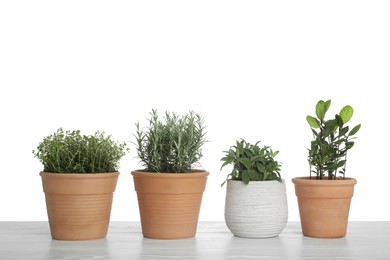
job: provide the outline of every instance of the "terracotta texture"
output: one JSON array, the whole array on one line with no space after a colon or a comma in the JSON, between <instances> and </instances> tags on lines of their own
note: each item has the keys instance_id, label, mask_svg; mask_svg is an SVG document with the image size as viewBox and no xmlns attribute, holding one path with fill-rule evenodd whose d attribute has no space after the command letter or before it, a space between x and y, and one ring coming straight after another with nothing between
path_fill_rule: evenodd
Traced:
<instances>
[{"instance_id":1,"label":"terracotta texture","mask_svg":"<svg viewBox=\"0 0 390 260\"><path fill-rule=\"evenodd\" d=\"M285 182L273 181L251 181L247 185L238 180L228 180L227 185L225 205L225 221L228 228L235 236L251 238L265 238L278 236L286 226L288 217L288 211L286 189Z\"/></svg>"},{"instance_id":2,"label":"terracotta texture","mask_svg":"<svg viewBox=\"0 0 390 260\"><path fill-rule=\"evenodd\" d=\"M142 232L145 237L159 239L174 239L194 237L196 233L199 213L203 194L206 185L207 177L209 173L205 171L194 171L191 173L153 173L141 171L133 171L132 173L137 194L141 220Z\"/></svg>"},{"instance_id":3,"label":"terracotta texture","mask_svg":"<svg viewBox=\"0 0 390 260\"><path fill-rule=\"evenodd\" d=\"M88 240L104 238L107 234L111 211L112 201L118 178L120 172L112 173L84 174L69 174L49 173L41 172L42 181L46 199L47 210L52 238L60 240Z\"/></svg>"},{"instance_id":4,"label":"terracotta texture","mask_svg":"<svg viewBox=\"0 0 390 260\"><path fill-rule=\"evenodd\" d=\"M292 181L295 185L295 191L297 196L303 235L311 237L326 238L334 238L343 237L346 235L350 205L354 190L354 186L357 182L356 179L349 178L334 180L320 180L310 179L307 177L302 177L298 178L293 178Z\"/></svg>"}]
</instances>

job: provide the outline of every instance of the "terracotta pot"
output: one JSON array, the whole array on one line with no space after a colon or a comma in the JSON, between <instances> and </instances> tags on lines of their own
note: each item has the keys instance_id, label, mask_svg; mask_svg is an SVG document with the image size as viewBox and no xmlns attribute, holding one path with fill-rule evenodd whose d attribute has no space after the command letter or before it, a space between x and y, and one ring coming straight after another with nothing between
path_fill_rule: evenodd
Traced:
<instances>
[{"instance_id":1,"label":"terracotta pot","mask_svg":"<svg viewBox=\"0 0 390 260\"><path fill-rule=\"evenodd\" d=\"M252 181L247 185L238 180L228 180L227 185L225 207L225 221L228 228L235 236L251 238L266 238L278 236L286 226L288 217L288 211L286 191L286 187L285 182L273 181Z\"/></svg>"},{"instance_id":2,"label":"terracotta pot","mask_svg":"<svg viewBox=\"0 0 390 260\"><path fill-rule=\"evenodd\" d=\"M104 238L107 234L110 217L113 195L118 180L119 172L111 173L83 174L71 174L51 173L41 172L43 187L45 193L47 210L52 238L60 240L88 240Z\"/></svg>"},{"instance_id":3,"label":"terracotta pot","mask_svg":"<svg viewBox=\"0 0 390 260\"><path fill-rule=\"evenodd\" d=\"M298 201L299 210L300 214L302 231L305 236L321 238L335 238L346 236L350 205L354 190L354 186L357 182L356 179L350 178L331 180L321 180L311 179L307 177L292 178L292 181L295 185L295 189Z\"/></svg>"},{"instance_id":4,"label":"terracotta pot","mask_svg":"<svg viewBox=\"0 0 390 260\"><path fill-rule=\"evenodd\" d=\"M194 237L196 233L199 213L203 194L209 172L196 170L191 173L155 173L138 170L132 172L133 178L138 199L143 237L161 239L174 239Z\"/></svg>"}]
</instances>

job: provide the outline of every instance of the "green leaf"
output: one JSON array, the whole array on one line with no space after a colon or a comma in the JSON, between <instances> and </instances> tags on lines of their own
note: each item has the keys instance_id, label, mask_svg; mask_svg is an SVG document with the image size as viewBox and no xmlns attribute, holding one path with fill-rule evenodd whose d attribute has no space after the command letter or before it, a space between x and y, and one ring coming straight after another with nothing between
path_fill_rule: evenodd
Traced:
<instances>
[{"instance_id":1,"label":"green leaf","mask_svg":"<svg viewBox=\"0 0 390 260\"><path fill-rule=\"evenodd\" d=\"M274 158L278 153L278 151L273 151L270 146L265 146L262 148L258 146L259 142L254 145L248 143L241 139L241 142L237 142L237 146L229 150L229 155L222 158L225 163L229 161L233 166L232 173L228 175L227 179L240 180L247 184L251 181L262 181L269 176L280 176L280 172L279 174L281 164L274 160ZM238 155L237 150L242 150Z\"/></svg>"},{"instance_id":2,"label":"green leaf","mask_svg":"<svg viewBox=\"0 0 390 260\"><path fill-rule=\"evenodd\" d=\"M254 180L256 177L256 171L254 170L249 170L247 171L249 176L250 180Z\"/></svg>"},{"instance_id":3,"label":"green leaf","mask_svg":"<svg viewBox=\"0 0 390 260\"><path fill-rule=\"evenodd\" d=\"M339 115L336 114L335 117L335 119L339 127L342 127L344 123L342 119Z\"/></svg>"},{"instance_id":4,"label":"green leaf","mask_svg":"<svg viewBox=\"0 0 390 260\"><path fill-rule=\"evenodd\" d=\"M339 168L344 166L346 162L346 160L342 160L338 162L337 167L338 168Z\"/></svg>"},{"instance_id":5,"label":"green leaf","mask_svg":"<svg viewBox=\"0 0 390 260\"><path fill-rule=\"evenodd\" d=\"M326 106L324 101L322 100L318 101L318 102L316 106L316 114L319 120L320 119L322 121L324 119L326 111Z\"/></svg>"},{"instance_id":6,"label":"green leaf","mask_svg":"<svg viewBox=\"0 0 390 260\"><path fill-rule=\"evenodd\" d=\"M349 132L349 136L353 136L354 135L360 130L361 124L360 124L356 126Z\"/></svg>"},{"instance_id":7,"label":"green leaf","mask_svg":"<svg viewBox=\"0 0 390 260\"><path fill-rule=\"evenodd\" d=\"M325 106L325 114L327 112L330 107L331 103L331 100L327 100L325 103L324 108Z\"/></svg>"},{"instance_id":8,"label":"green leaf","mask_svg":"<svg viewBox=\"0 0 390 260\"><path fill-rule=\"evenodd\" d=\"M253 156L249 156L250 160L251 160L251 164L256 163L254 162L258 161L262 159L262 156L260 155L255 156L251 157Z\"/></svg>"},{"instance_id":9,"label":"green leaf","mask_svg":"<svg viewBox=\"0 0 390 260\"><path fill-rule=\"evenodd\" d=\"M265 172L266 169L265 168L261 163L257 163L256 166L257 170L261 173Z\"/></svg>"},{"instance_id":10,"label":"green leaf","mask_svg":"<svg viewBox=\"0 0 390 260\"><path fill-rule=\"evenodd\" d=\"M328 162L329 161L329 157L328 156L324 156L322 160L322 164L323 162L324 164Z\"/></svg>"},{"instance_id":11,"label":"green leaf","mask_svg":"<svg viewBox=\"0 0 390 260\"><path fill-rule=\"evenodd\" d=\"M341 128L339 131L339 136L343 136L349 131L349 127L348 126Z\"/></svg>"},{"instance_id":12,"label":"green leaf","mask_svg":"<svg viewBox=\"0 0 390 260\"><path fill-rule=\"evenodd\" d=\"M248 171L246 171L246 170L242 172L242 181L246 184L248 184L250 180L250 177Z\"/></svg>"},{"instance_id":13,"label":"green leaf","mask_svg":"<svg viewBox=\"0 0 390 260\"><path fill-rule=\"evenodd\" d=\"M271 175L266 179L269 180L276 180L280 182L282 182L281 178L279 176L275 175Z\"/></svg>"},{"instance_id":14,"label":"green leaf","mask_svg":"<svg viewBox=\"0 0 390 260\"><path fill-rule=\"evenodd\" d=\"M337 122L335 121L337 120L332 119L334 120L329 120L325 122L325 129L330 130L328 131L333 132L337 130L338 126Z\"/></svg>"},{"instance_id":15,"label":"green leaf","mask_svg":"<svg viewBox=\"0 0 390 260\"><path fill-rule=\"evenodd\" d=\"M238 158L242 152L243 148L243 141L239 142L237 140L236 155Z\"/></svg>"},{"instance_id":16,"label":"green leaf","mask_svg":"<svg viewBox=\"0 0 390 260\"><path fill-rule=\"evenodd\" d=\"M319 123L318 125L317 119L311 116L307 116L306 119L309 124L312 128L320 128Z\"/></svg>"},{"instance_id":17,"label":"green leaf","mask_svg":"<svg viewBox=\"0 0 390 260\"><path fill-rule=\"evenodd\" d=\"M242 164L243 164L245 168L249 170L249 169L253 168L251 166L251 160L248 158L237 158L238 161Z\"/></svg>"},{"instance_id":18,"label":"green leaf","mask_svg":"<svg viewBox=\"0 0 390 260\"><path fill-rule=\"evenodd\" d=\"M272 153L271 156L273 158L275 158L279 153L279 151L276 151Z\"/></svg>"},{"instance_id":19,"label":"green leaf","mask_svg":"<svg viewBox=\"0 0 390 260\"><path fill-rule=\"evenodd\" d=\"M354 142L352 140L351 142L347 142L346 145L346 149L349 150L350 149L354 146Z\"/></svg>"},{"instance_id":20,"label":"green leaf","mask_svg":"<svg viewBox=\"0 0 390 260\"><path fill-rule=\"evenodd\" d=\"M325 122L325 128L323 132L323 136L326 137L327 137L332 133L333 133L337 130L338 126L336 120L329 120Z\"/></svg>"},{"instance_id":21,"label":"green leaf","mask_svg":"<svg viewBox=\"0 0 390 260\"><path fill-rule=\"evenodd\" d=\"M349 120L350 120L353 115L353 111L354 112L352 107L348 105L346 105L340 112L340 116L342 119L345 125Z\"/></svg>"},{"instance_id":22,"label":"green leaf","mask_svg":"<svg viewBox=\"0 0 390 260\"><path fill-rule=\"evenodd\" d=\"M229 161L225 161L222 165L220 169L221 170L223 170L221 169L232 162Z\"/></svg>"}]
</instances>

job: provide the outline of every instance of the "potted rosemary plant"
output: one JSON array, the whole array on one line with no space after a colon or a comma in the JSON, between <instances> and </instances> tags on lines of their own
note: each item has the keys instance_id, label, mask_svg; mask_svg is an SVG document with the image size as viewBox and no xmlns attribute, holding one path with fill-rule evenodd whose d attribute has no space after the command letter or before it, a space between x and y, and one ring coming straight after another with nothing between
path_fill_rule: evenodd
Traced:
<instances>
[{"instance_id":1,"label":"potted rosemary plant","mask_svg":"<svg viewBox=\"0 0 390 260\"><path fill-rule=\"evenodd\" d=\"M48 218L52 237L58 240L87 240L103 238L107 233L113 196L119 174L118 169L119 160L124 156L127 150L126 144L112 141L110 136L106 136L102 132L97 132L93 135L81 135L80 131L65 131L61 128L54 133L44 138L33 153L43 164L43 170L40 174L45 194Z\"/></svg>"},{"instance_id":2,"label":"potted rosemary plant","mask_svg":"<svg viewBox=\"0 0 390 260\"><path fill-rule=\"evenodd\" d=\"M288 211L285 181L281 177L280 173L281 163L275 160L278 151L274 151L268 146L260 147L258 142L254 144L248 143L242 139L236 142L236 146L232 146L221 160L223 162L221 169L227 165L231 165L234 167L222 186L227 182L227 186L225 206L225 221L227 226L233 234L240 237L257 238L265 238L278 236L286 226L288 217Z\"/></svg>"},{"instance_id":3,"label":"potted rosemary plant","mask_svg":"<svg viewBox=\"0 0 390 260\"><path fill-rule=\"evenodd\" d=\"M301 221L302 231L305 236L324 238L329 238L344 237L346 234L350 205L355 185L357 181L353 178L349 178L345 177L347 157L347 153L354 145L355 134L359 131L361 124L357 125L351 129L346 125L352 117L354 112L353 108L348 105L344 106L339 113L332 119L326 120L325 116L331 104L331 100L324 101L320 99L316 106L316 117L311 116L307 116L306 119L310 126L313 137L309 151L308 160L310 167L310 176L293 178L292 181L295 185L295 189L297 197Z\"/></svg>"},{"instance_id":4,"label":"potted rosemary plant","mask_svg":"<svg viewBox=\"0 0 390 260\"><path fill-rule=\"evenodd\" d=\"M138 198L142 230L144 237L160 239L173 239L195 237L202 197L206 185L207 177L209 173L203 170L193 168L199 161L202 156L201 146L206 142L204 120L200 114L192 112L182 116L169 112L165 112L165 116L161 120L156 110L152 110L148 125L144 130L137 122L136 126L136 136L137 154L144 169L132 171L135 188Z\"/></svg>"}]
</instances>

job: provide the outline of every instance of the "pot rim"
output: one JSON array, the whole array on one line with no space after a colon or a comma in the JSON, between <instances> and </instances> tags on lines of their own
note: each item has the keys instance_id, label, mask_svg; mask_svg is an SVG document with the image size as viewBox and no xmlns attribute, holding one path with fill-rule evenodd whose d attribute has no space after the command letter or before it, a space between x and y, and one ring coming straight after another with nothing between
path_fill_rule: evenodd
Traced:
<instances>
[{"instance_id":1,"label":"pot rim","mask_svg":"<svg viewBox=\"0 0 390 260\"><path fill-rule=\"evenodd\" d=\"M358 181L354 178L350 177L342 178L338 178L335 180L329 180L327 179L323 180L315 179L308 177L295 177L291 179L294 184L296 185L315 186L344 186L355 185Z\"/></svg>"},{"instance_id":2,"label":"pot rim","mask_svg":"<svg viewBox=\"0 0 390 260\"><path fill-rule=\"evenodd\" d=\"M138 170L130 171L134 178L135 177L141 177L148 178L146 177L153 178L194 178L208 176L209 172L205 170L195 169L193 169L192 172L188 173L166 173L154 172L150 172L143 170Z\"/></svg>"},{"instance_id":3,"label":"pot rim","mask_svg":"<svg viewBox=\"0 0 390 260\"><path fill-rule=\"evenodd\" d=\"M57 178L68 179L70 178L75 179L98 178L110 178L117 177L120 173L120 172L100 173L60 173L44 172L42 171L38 174L40 174L40 176L47 178Z\"/></svg>"},{"instance_id":4,"label":"pot rim","mask_svg":"<svg viewBox=\"0 0 390 260\"><path fill-rule=\"evenodd\" d=\"M277 182L281 183L285 183L285 179L283 178L282 177L282 182L281 182L277 180L273 180L257 181L251 181L247 184L249 185L251 183L273 183ZM243 182L242 180L233 180L230 179L226 181L229 182L240 182L244 183Z\"/></svg>"}]
</instances>

